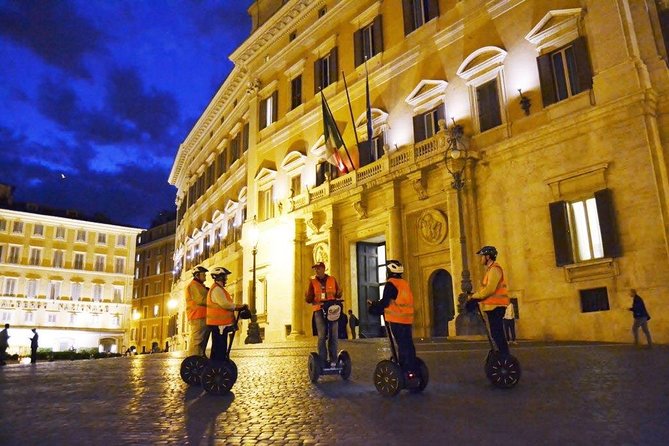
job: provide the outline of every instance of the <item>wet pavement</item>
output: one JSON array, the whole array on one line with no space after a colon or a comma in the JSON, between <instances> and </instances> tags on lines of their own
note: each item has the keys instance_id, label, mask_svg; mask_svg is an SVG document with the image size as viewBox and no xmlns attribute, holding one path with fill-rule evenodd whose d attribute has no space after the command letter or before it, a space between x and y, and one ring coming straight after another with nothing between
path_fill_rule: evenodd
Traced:
<instances>
[{"instance_id":1,"label":"wet pavement","mask_svg":"<svg viewBox=\"0 0 669 446\"><path fill-rule=\"evenodd\" d=\"M183 354L159 354L98 360L70 361L6 366L0 370L0 445L47 445L209 444L345 444L349 445L424 444L525 444L529 445L586 444L610 444L667 445L669 437L669 346L657 346L650 350L617 344L523 342L511 348L522 364L523 376L517 387L507 390L492 388L482 371L487 347L486 342L445 340L417 343L418 354L430 368L430 383L423 394L400 393L396 398L382 398L373 387L372 375L376 362L389 356L385 339L340 342L340 348L347 348L353 360L353 373L346 383L336 376L323 377L315 386L307 377L307 357L316 339L289 343L240 346L231 353L239 369L239 377L229 396L211 396L198 387L189 387L178 377Z\"/></svg>"}]
</instances>

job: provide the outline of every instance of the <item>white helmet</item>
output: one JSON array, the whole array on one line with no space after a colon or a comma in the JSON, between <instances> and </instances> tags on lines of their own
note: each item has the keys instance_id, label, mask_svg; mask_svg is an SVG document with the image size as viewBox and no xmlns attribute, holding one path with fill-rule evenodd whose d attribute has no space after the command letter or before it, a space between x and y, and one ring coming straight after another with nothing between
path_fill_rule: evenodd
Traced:
<instances>
[{"instance_id":1,"label":"white helmet","mask_svg":"<svg viewBox=\"0 0 669 446\"><path fill-rule=\"evenodd\" d=\"M223 267L216 267L210 270L210 274L215 281L219 278L225 278L226 276L231 274L231 271L230 271Z\"/></svg>"},{"instance_id":2,"label":"white helmet","mask_svg":"<svg viewBox=\"0 0 669 446\"><path fill-rule=\"evenodd\" d=\"M401 274L404 272L404 268L400 261L396 260L388 260L386 266L389 272L395 274Z\"/></svg>"}]
</instances>

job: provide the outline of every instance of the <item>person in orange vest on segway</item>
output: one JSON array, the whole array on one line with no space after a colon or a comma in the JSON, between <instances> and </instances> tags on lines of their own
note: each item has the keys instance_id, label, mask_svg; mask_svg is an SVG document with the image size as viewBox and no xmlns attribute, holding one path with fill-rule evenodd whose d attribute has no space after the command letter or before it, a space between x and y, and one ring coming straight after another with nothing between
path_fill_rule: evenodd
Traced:
<instances>
[{"instance_id":1,"label":"person in orange vest on segway","mask_svg":"<svg viewBox=\"0 0 669 446\"><path fill-rule=\"evenodd\" d=\"M206 304L208 289L204 284L208 270L201 266L196 266L193 271L193 278L184 290L184 294L186 302L186 313L189 326L189 333L188 349L189 355L195 355L206 356L205 352L209 337L209 333L206 323L206 318L207 308Z\"/></svg>"},{"instance_id":2,"label":"person in orange vest on segway","mask_svg":"<svg viewBox=\"0 0 669 446\"><path fill-rule=\"evenodd\" d=\"M368 301L369 313L376 315L384 314L384 318L397 345L399 364L403 371L415 371L416 352L412 335L412 326L414 319L414 298L408 282L401 277L405 269L399 260L388 260L386 265L387 273L387 279L382 298L374 302Z\"/></svg>"},{"instance_id":3,"label":"person in orange vest on segway","mask_svg":"<svg viewBox=\"0 0 669 446\"><path fill-rule=\"evenodd\" d=\"M498 253L494 246L483 246L476 254L480 256L480 263L486 267L486 271L483 280L481 289L475 293L471 295L466 304L466 308L469 312L475 310L478 304L481 311L484 321L489 328L490 335L498 350L503 355L509 355L509 347L504 332L503 319L506 309L510 302L506 280L502 267L496 261Z\"/></svg>"},{"instance_id":4,"label":"person in orange vest on segway","mask_svg":"<svg viewBox=\"0 0 669 446\"><path fill-rule=\"evenodd\" d=\"M227 336L236 330L234 311L248 309L247 305L236 305L228 291L225 288L228 276L232 273L224 267L215 267L209 272L214 282L207 295L206 305L206 323L212 334L212 341L211 360L218 360L227 359ZM222 334L219 327L223 327Z\"/></svg>"},{"instance_id":5,"label":"person in orange vest on segway","mask_svg":"<svg viewBox=\"0 0 669 446\"><path fill-rule=\"evenodd\" d=\"M336 365L338 355L337 351L338 347L338 324L327 321L322 311L323 303L328 301L341 300L342 296L342 292L335 278L325 273L325 264L321 261L312 266L316 273L311 279L305 297L307 303L312 304L314 318L318 335L318 353L323 364L327 364L333 367ZM327 351L326 348L326 337L327 339Z\"/></svg>"}]
</instances>

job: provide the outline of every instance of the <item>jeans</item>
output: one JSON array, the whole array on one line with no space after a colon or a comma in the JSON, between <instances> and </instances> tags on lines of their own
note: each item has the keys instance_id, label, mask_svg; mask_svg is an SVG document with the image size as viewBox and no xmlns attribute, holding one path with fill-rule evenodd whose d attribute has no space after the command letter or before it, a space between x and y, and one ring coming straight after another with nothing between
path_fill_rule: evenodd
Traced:
<instances>
[{"instance_id":1,"label":"jeans","mask_svg":"<svg viewBox=\"0 0 669 446\"><path fill-rule=\"evenodd\" d=\"M648 317L640 317L638 318L634 318L634 323L632 329L634 337L635 345L638 345L639 342L638 337L638 329L641 328L645 335L647 340L648 346L651 346L652 344L651 336L648 327Z\"/></svg>"},{"instance_id":2,"label":"jeans","mask_svg":"<svg viewBox=\"0 0 669 446\"><path fill-rule=\"evenodd\" d=\"M509 347L505 336L503 324L503 317L506 311L504 307L497 307L492 310L483 312L484 317L487 321L486 325L488 326L490 336L492 339L494 345L501 354L505 355L509 355Z\"/></svg>"},{"instance_id":3,"label":"jeans","mask_svg":"<svg viewBox=\"0 0 669 446\"><path fill-rule=\"evenodd\" d=\"M392 322L387 322L394 340L396 344L399 362L400 366L403 371L415 371L415 359L416 355L415 348L412 337L412 325L408 324L403 324Z\"/></svg>"},{"instance_id":4,"label":"jeans","mask_svg":"<svg viewBox=\"0 0 669 446\"><path fill-rule=\"evenodd\" d=\"M318 353L322 361L327 362L328 360L328 351L329 353L329 362L336 362L337 358L338 340L338 325L337 321L327 321L322 311L317 309L314 314L318 336ZM327 339L327 352L326 349L326 337Z\"/></svg>"}]
</instances>

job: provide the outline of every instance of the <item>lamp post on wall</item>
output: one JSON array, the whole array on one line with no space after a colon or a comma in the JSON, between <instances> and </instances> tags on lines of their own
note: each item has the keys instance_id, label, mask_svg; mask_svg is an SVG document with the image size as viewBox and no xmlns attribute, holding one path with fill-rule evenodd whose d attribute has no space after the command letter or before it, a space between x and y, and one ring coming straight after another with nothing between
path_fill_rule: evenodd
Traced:
<instances>
[{"instance_id":1,"label":"lamp post on wall","mask_svg":"<svg viewBox=\"0 0 669 446\"><path fill-rule=\"evenodd\" d=\"M257 322L256 305L257 294L256 281L256 264L257 248L259 241L259 233L256 218L254 215L248 234L252 248L252 283L250 307L252 315L248 328L245 343L250 344L261 343L262 341L260 334L259 326Z\"/></svg>"}]
</instances>

